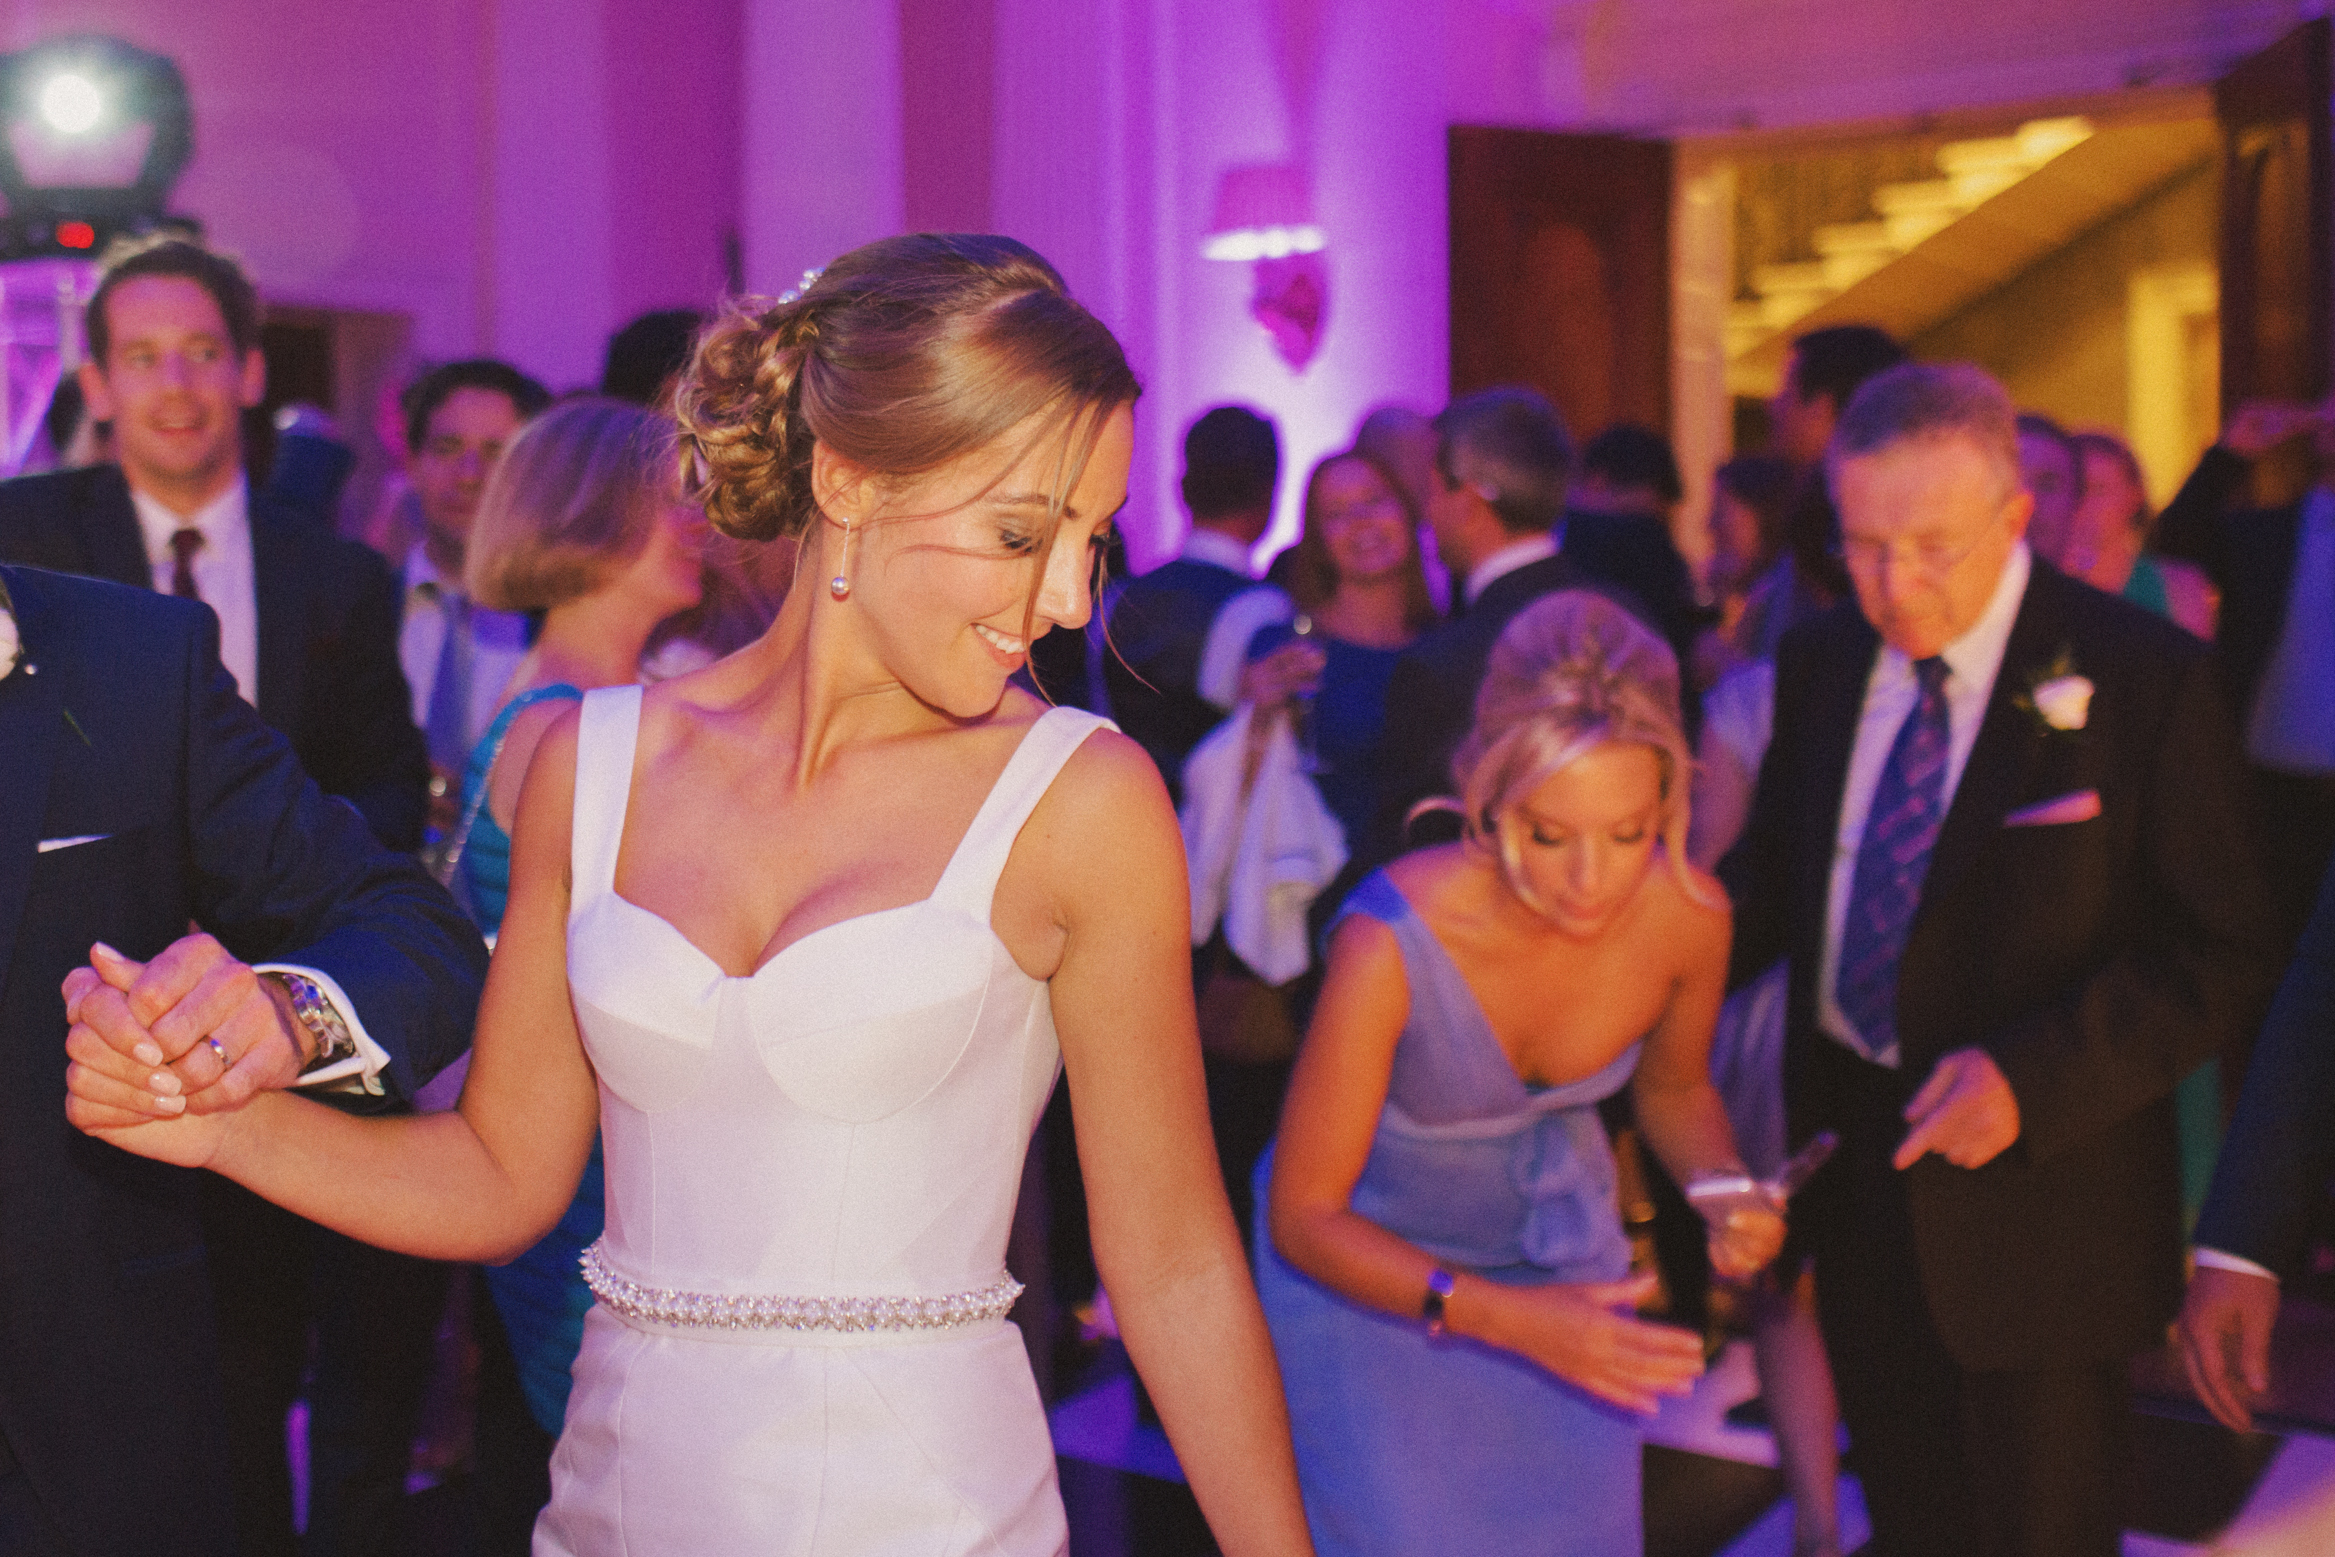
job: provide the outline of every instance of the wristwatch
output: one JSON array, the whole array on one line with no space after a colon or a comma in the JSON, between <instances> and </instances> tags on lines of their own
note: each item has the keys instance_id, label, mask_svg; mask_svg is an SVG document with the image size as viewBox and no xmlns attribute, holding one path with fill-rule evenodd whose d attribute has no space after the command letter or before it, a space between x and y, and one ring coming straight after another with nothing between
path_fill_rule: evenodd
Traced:
<instances>
[{"instance_id":1,"label":"wristwatch","mask_svg":"<svg viewBox=\"0 0 2335 1557\"><path fill-rule=\"evenodd\" d=\"M1430 1272L1421 1311L1430 1338L1443 1336L1446 1329L1446 1304L1455 1287L1455 1279L1448 1271L1438 1266Z\"/></svg>"},{"instance_id":2,"label":"wristwatch","mask_svg":"<svg viewBox=\"0 0 2335 1557\"><path fill-rule=\"evenodd\" d=\"M357 1045L343 1018L315 981L298 973L276 970L262 976L278 980L286 992L295 1017L314 1041L316 1051L303 1067L304 1075L358 1054Z\"/></svg>"}]
</instances>

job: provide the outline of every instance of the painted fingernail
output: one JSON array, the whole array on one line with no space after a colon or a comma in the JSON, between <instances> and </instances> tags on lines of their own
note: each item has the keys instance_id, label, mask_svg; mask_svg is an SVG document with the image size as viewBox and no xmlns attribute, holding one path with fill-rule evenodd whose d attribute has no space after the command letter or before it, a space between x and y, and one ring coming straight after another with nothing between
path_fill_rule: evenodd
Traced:
<instances>
[{"instance_id":1,"label":"painted fingernail","mask_svg":"<svg viewBox=\"0 0 2335 1557\"><path fill-rule=\"evenodd\" d=\"M165 1057L159 1047L150 1041L141 1041L133 1048L133 1055L141 1063L152 1065L161 1065Z\"/></svg>"},{"instance_id":2,"label":"painted fingernail","mask_svg":"<svg viewBox=\"0 0 2335 1557\"><path fill-rule=\"evenodd\" d=\"M128 961L123 955L106 943L100 941L93 943L92 947L93 955L102 957L117 961Z\"/></svg>"},{"instance_id":3,"label":"painted fingernail","mask_svg":"<svg viewBox=\"0 0 2335 1557\"><path fill-rule=\"evenodd\" d=\"M184 1110L187 1100L179 1095L155 1098L155 1106L164 1113L176 1114Z\"/></svg>"},{"instance_id":4,"label":"painted fingernail","mask_svg":"<svg viewBox=\"0 0 2335 1557\"><path fill-rule=\"evenodd\" d=\"M157 1070L150 1076L149 1085L157 1096L167 1098L177 1096L182 1090L182 1083L175 1074L167 1070Z\"/></svg>"}]
</instances>

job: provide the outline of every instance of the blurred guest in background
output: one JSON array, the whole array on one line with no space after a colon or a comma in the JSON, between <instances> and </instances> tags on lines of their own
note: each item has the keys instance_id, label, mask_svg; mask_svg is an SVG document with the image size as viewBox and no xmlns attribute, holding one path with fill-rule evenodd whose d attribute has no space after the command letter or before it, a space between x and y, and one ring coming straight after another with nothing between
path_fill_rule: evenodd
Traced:
<instances>
[{"instance_id":1,"label":"blurred guest in background","mask_svg":"<svg viewBox=\"0 0 2335 1557\"><path fill-rule=\"evenodd\" d=\"M452 865L459 893L490 940L500 928L510 880L510 828L533 749L559 714L592 688L637 682L652 635L661 624L699 604L706 525L700 512L680 498L675 426L669 418L618 401L574 398L548 410L516 435L482 493L467 552L466 577L471 596L492 610L541 614L541 631L501 693L503 699L466 765ZM602 1166L596 1146L578 1192L555 1229L511 1263L484 1271L493 1302L477 1315L482 1341L479 1471L482 1522L490 1551L523 1550L535 1516L549 1497L549 1456L564 1417L572 1366L592 1299L577 1261L604 1225ZM524 1419L514 1419L499 1366L506 1355L515 1362Z\"/></svg>"},{"instance_id":2,"label":"blurred guest in background","mask_svg":"<svg viewBox=\"0 0 2335 1557\"><path fill-rule=\"evenodd\" d=\"M1112 718L1149 753L1179 803L1183 762L1193 748L1235 704L1250 642L1260 628L1293 617L1287 596L1256 581L1252 553L1271 521L1281 455L1274 423L1246 407L1226 405L1205 412L1187 431L1181 491L1193 525L1179 556L1124 584L1105 605L1111 652L1103 665Z\"/></svg>"},{"instance_id":3,"label":"blurred guest in background","mask_svg":"<svg viewBox=\"0 0 2335 1557\"><path fill-rule=\"evenodd\" d=\"M342 493L357 461L331 414L320 406L304 402L290 402L279 408L273 420L274 451L264 491L272 501L305 514L315 523L337 531Z\"/></svg>"},{"instance_id":4,"label":"blurred guest in background","mask_svg":"<svg viewBox=\"0 0 2335 1557\"><path fill-rule=\"evenodd\" d=\"M599 386L601 395L659 409L669 409L673 386L687 365L698 334L705 322L703 314L689 308L650 311L632 320L609 339Z\"/></svg>"},{"instance_id":5,"label":"blurred guest in background","mask_svg":"<svg viewBox=\"0 0 2335 1557\"><path fill-rule=\"evenodd\" d=\"M1450 762L1467 729L1487 659L1502 630L1518 612L1545 593L1585 585L1587 575L1559 554L1554 528L1563 512L1574 459L1573 442L1553 406L1535 389L1509 385L1456 399L1434 422L1439 438L1428 517L1441 558L1454 580L1454 620L1423 637L1400 657L1389 680L1380 790L1369 832L1354 849L1364 867L1382 863L1405 848L1415 805L1451 790Z\"/></svg>"},{"instance_id":6,"label":"blurred guest in background","mask_svg":"<svg viewBox=\"0 0 2335 1557\"><path fill-rule=\"evenodd\" d=\"M405 607L398 652L410 687L414 720L424 730L432 769L433 827L441 841L453 824L461 778L471 747L481 736L526 648L527 624L520 615L475 607L464 584L467 543L482 491L503 451L524 423L550 403L548 390L509 364L493 359L469 359L436 367L415 380L401 396L409 475L422 520L421 537L402 562Z\"/></svg>"},{"instance_id":7,"label":"blurred guest in background","mask_svg":"<svg viewBox=\"0 0 2335 1557\"><path fill-rule=\"evenodd\" d=\"M2076 511L2084 495L2084 463L2079 447L2059 423L2038 413L2024 412L2017 416L2019 466L2022 484L2033 501L2027 539L2031 548L2056 566L2069 549Z\"/></svg>"},{"instance_id":8,"label":"blurred guest in background","mask_svg":"<svg viewBox=\"0 0 2335 1557\"><path fill-rule=\"evenodd\" d=\"M2265 402L2242 406L2158 521L2153 542L2163 554L2197 565L2221 594L2216 643L2225 689L2241 719L2267 838L2271 886L2290 945L2309 914L2321 876L2335 852L2335 612L2326 607L2335 595L2335 418L2326 408ZM2277 509L2230 509L2253 462L2292 439L2310 437L2317 467L2314 483L2303 496Z\"/></svg>"},{"instance_id":9,"label":"blurred guest in background","mask_svg":"<svg viewBox=\"0 0 2335 1557\"><path fill-rule=\"evenodd\" d=\"M2051 560L2067 572L2175 622L2205 640L2214 637L2216 607L2213 586L2196 567L2145 551L2154 519L2139 461L2125 440L2108 431L2089 431L2073 435L2083 463L2082 499L2077 506L2065 551Z\"/></svg>"},{"instance_id":10,"label":"blurred guest in background","mask_svg":"<svg viewBox=\"0 0 2335 1557\"><path fill-rule=\"evenodd\" d=\"M1358 452L1372 456L1395 481L1412 513L1424 522L1433 488L1433 463L1438 442L1431 417L1407 405L1388 403L1373 408L1358 424L1352 446ZM1453 586L1434 551L1431 533L1422 531L1423 561L1430 597L1439 613L1449 610Z\"/></svg>"},{"instance_id":11,"label":"blurred guest in background","mask_svg":"<svg viewBox=\"0 0 2335 1557\"><path fill-rule=\"evenodd\" d=\"M2131 1355L2159 1343L2180 1291L2173 1084L2255 1019L2274 968L2234 735L2210 658L2190 635L2031 561L2012 407L2000 387L1974 367L1906 364L1867 381L1839 420L1829 460L1856 603L1788 636L1777 665L1774 728L1745 835L1723 869L1737 907L1734 972L1748 980L1788 953L1787 1094L1794 1135L1837 1130L1841 1151L1793 1207L1815 1257L1821 1321L1880 1551L2114 1557L2120 1549Z\"/></svg>"},{"instance_id":12,"label":"blurred guest in background","mask_svg":"<svg viewBox=\"0 0 2335 1557\"><path fill-rule=\"evenodd\" d=\"M1304 1045L1274 1155L1258 1170L1269 1209L1260 1233L1259 1286L1285 1379L1308 1519L1321 1554L1483 1551L1637 1557L1642 1547L1638 1414L1689 1388L1703 1365L1698 1335L1634 1317L1656 1278L1633 1278L1598 1101L1629 1084L1645 1134L1683 1183L1742 1174L1708 1070L1708 1041L1724 983L1729 918L1723 892L1685 861L1687 749L1678 716L1678 665L1654 633L1606 597L1582 591L1542 596L1513 616L1492 650L1472 728L1455 763L1466 841L1410 854L1360 884L1331 931L1329 974ZM1783 1222L1745 1178L1733 1199L1709 1199L1708 1244L1718 1269L1746 1276L1776 1255Z\"/></svg>"},{"instance_id":13,"label":"blurred guest in background","mask_svg":"<svg viewBox=\"0 0 2335 1557\"><path fill-rule=\"evenodd\" d=\"M1579 474L1570 486L1560 542L1561 553L1588 577L1616 585L1644 605L1682 665L1689 664L1702 619L1690 569L1676 546L1672 525L1684 491L1670 441L1647 427L1622 422L1600 432L1581 450ZM1688 686L1685 696L1689 738L1699 725L1698 689Z\"/></svg>"},{"instance_id":14,"label":"blurred guest in background","mask_svg":"<svg viewBox=\"0 0 2335 1557\"><path fill-rule=\"evenodd\" d=\"M398 609L395 585L374 555L251 493L243 474L240 414L264 392L257 293L239 264L180 237L130 242L110 253L86 317L91 357L78 372L90 412L112 426L118 462L0 483L0 558L204 600L221 619L221 658L264 720L290 737L303 766L325 791L350 800L389 847L411 849L421 840L428 767L395 655Z\"/></svg>"},{"instance_id":15,"label":"blurred guest in background","mask_svg":"<svg viewBox=\"0 0 2335 1557\"><path fill-rule=\"evenodd\" d=\"M1705 589L1718 620L1698 644L1693 668L1697 684L1708 690L1732 665L1772 657L1772 643L1779 635L1750 604L1755 583L1782 557L1798 478L1791 466L1779 457L1752 455L1729 459L1715 472L1710 523L1713 547Z\"/></svg>"},{"instance_id":16,"label":"blurred guest in background","mask_svg":"<svg viewBox=\"0 0 2335 1557\"><path fill-rule=\"evenodd\" d=\"M1864 325L1842 325L1812 331L1795 340L1783 384L1770 403L1773 449L1798 473L1799 483L1786 525L1786 551L1749 590L1745 615L1753 627L1745 634L1744 651L1750 658L1773 658L1784 633L1848 595L1850 586L1837 554L1839 525L1822 460L1839 416L1859 387L1872 376L1906 360L1905 349L1880 329Z\"/></svg>"}]
</instances>

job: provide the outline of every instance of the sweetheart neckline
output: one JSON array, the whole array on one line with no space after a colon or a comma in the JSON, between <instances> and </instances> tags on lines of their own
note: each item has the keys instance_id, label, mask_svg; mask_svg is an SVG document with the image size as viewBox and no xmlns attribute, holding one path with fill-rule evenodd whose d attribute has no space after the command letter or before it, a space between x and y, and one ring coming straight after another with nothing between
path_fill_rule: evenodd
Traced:
<instances>
[{"instance_id":1,"label":"sweetheart neckline","mask_svg":"<svg viewBox=\"0 0 2335 1557\"><path fill-rule=\"evenodd\" d=\"M786 944L746 975L732 974L718 960L695 943L667 917L610 889L604 896L663 928L684 948L713 970L721 982L754 984L764 974L802 946L848 926L936 905L937 893L906 903L849 916L822 926ZM981 927L999 947L1003 945L991 926Z\"/></svg>"}]
</instances>

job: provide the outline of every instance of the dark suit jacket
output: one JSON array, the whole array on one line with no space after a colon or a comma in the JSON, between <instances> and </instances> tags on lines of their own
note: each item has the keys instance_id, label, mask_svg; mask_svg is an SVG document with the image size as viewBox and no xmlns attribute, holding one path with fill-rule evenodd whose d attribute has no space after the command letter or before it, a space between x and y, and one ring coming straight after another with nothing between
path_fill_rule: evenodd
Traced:
<instances>
[{"instance_id":1,"label":"dark suit jacket","mask_svg":"<svg viewBox=\"0 0 2335 1557\"><path fill-rule=\"evenodd\" d=\"M1666 526L1657 518L1642 514L1617 514L1572 510L1565 517L1561 554L1589 577L1617 586L1643 604L1654 625L1678 655L1682 666L1688 664L1703 616L1695 600L1692 574Z\"/></svg>"},{"instance_id":2,"label":"dark suit jacket","mask_svg":"<svg viewBox=\"0 0 2335 1557\"><path fill-rule=\"evenodd\" d=\"M2302 503L2271 509L2229 510L2228 503L2246 483L2250 468L2246 460L2216 445L2207 451L2196 470L2161 515L2151 538L2152 549L2202 568L2221 594L2216 639L2227 695L2238 720L2248 718L2261 677L2284 626L2295 565Z\"/></svg>"},{"instance_id":3,"label":"dark suit jacket","mask_svg":"<svg viewBox=\"0 0 2335 1557\"><path fill-rule=\"evenodd\" d=\"M2288 1278L2298 1273L2315 1212L2324 1201L2335 1170L2335 868L2325 876L2317 904L2254 1047L2243 1089L2195 1233L2196 1243L2250 1259Z\"/></svg>"},{"instance_id":4,"label":"dark suit jacket","mask_svg":"<svg viewBox=\"0 0 2335 1557\"><path fill-rule=\"evenodd\" d=\"M378 555L254 491L250 500L258 637L258 710L263 721L289 737L302 765L323 789L356 805L383 844L405 852L419 847L428 803L429 768L426 744L412 722L410 696L396 651L403 604L396 580ZM0 560L151 588L152 577L127 483L116 466L98 467L0 482Z\"/></svg>"},{"instance_id":5,"label":"dark suit jacket","mask_svg":"<svg viewBox=\"0 0 2335 1557\"><path fill-rule=\"evenodd\" d=\"M2180 1300L2179 1203L2171 1088L2256 1018L2276 972L2236 734L2208 655L2193 638L2135 607L2067 578L2037 560L1975 745L1938 838L1899 976L1900 1072L1909 1094L1946 1051L1977 1044L1995 1059L2018 1097L2022 1133L2009 1151L1973 1172L1928 1155L1905 1175L1920 1279L1946 1347L1968 1369L2031 1369L2047 1362L2113 1358L2151 1343ZM1737 902L1735 972L1745 978L1790 954L1786 1090L1794 1140L1845 1122L1845 1101L1828 1090L1816 1010L1827 895L1848 764L1878 638L1851 603L1787 634L1778 661L1775 727L1744 838L1721 872ZM2055 733L2017 703L2063 653L2096 687L2085 729ZM2098 791L2101 815L2072 825L2005 827L2007 814L2085 788ZM1824 1265L1826 1195L1842 1188L1820 1179L1795 1209Z\"/></svg>"},{"instance_id":6,"label":"dark suit jacket","mask_svg":"<svg viewBox=\"0 0 2335 1557\"><path fill-rule=\"evenodd\" d=\"M1234 597L1260 585L1245 574L1202 561L1178 557L1127 582L1113 595L1108 618L1109 645L1104 656L1104 676L1112 718L1152 756L1169 788L1180 804L1182 766L1192 750L1225 716L1225 711L1198 694L1197 679L1206 638L1218 612Z\"/></svg>"},{"instance_id":7,"label":"dark suit jacket","mask_svg":"<svg viewBox=\"0 0 2335 1557\"><path fill-rule=\"evenodd\" d=\"M1373 866L1405 850L1404 817L1418 801L1452 792L1451 761L1473 720L1475 700L1492 648L1510 620L1539 597L1563 589L1595 588L1649 620L1651 615L1633 598L1589 576L1563 554L1536 561L1495 579L1461 615L1421 637L1398 658L1388 686L1386 723L1379 756L1379 797L1373 826L1355 864ZM1409 842L1442 841L1453 835L1452 828L1423 822Z\"/></svg>"},{"instance_id":8,"label":"dark suit jacket","mask_svg":"<svg viewBox=\"0 0 2335 1557\"><path fill-rule=\"evenodd\" d=\"M402 1101L465 1046L486 963L478 934L414 862L381 849L348 807L320 795L287 746L240 698L216 656L216 619L205 607L88 580L2 566L28 662L0 681L0 1467L11 1451L32 1491L74 1551L100 1557L225 1553L232 1542L205 1249L194 1202L199 1175L138 1159L72 1129L65 1120L63 979L99 938L142 961L201 924L244 961L287 961L324 970L346 991L371 1036L393 1055L384 1086ZM39 852L41 840L95 839Z\"/></svg>"}]
</instances>

